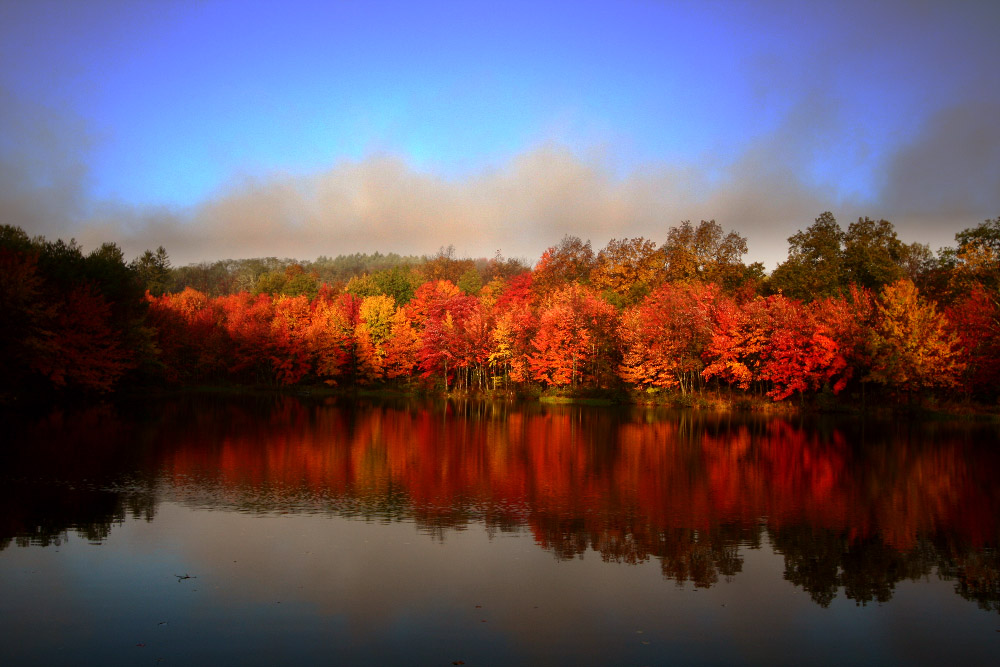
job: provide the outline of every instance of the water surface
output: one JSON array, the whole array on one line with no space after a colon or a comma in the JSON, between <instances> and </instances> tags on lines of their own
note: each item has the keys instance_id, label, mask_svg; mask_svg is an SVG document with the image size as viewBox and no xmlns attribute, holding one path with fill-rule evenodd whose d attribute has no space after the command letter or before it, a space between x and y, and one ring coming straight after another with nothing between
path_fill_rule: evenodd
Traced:
<instances>
[{"instance_id":1,"label":"water surface","mask_svg":"<svg viewBox=\"0 0 1000 667\"><path fill-rule=\"evenodd\" d=\"M291 398L222 400L203 397L11 418L12 434L0 456L0 664L585 664L992 664L1000 650L1000 447L996 425L787 419L557 406L462 403L416 405L342 401L306 402Z\"/></svg>"}]
</instances>

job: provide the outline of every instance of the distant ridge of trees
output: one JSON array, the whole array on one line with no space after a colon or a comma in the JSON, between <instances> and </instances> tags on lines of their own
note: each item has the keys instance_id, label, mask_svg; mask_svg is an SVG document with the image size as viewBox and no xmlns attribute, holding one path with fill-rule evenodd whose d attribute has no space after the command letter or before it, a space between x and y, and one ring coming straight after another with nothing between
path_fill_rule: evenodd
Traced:
<instances>
[{"instance_id":1,"label":"distant ridge of trees","mask_svg":"<svg viewBox=\"0 0 1000 667\"><path fill-rule=\"evenodd\" d=\"M860 217L844 231L830 213L822 213L810 226L790 237L788 257L770 276L759 263L746 265L747 239L713 221L683 222L667 230L662 245L643 238L612 239L595 254L590 242L570 235L546 250L533 268L514 258L458 259L451 245L428 257L357 253L307 262L273 258L230 260L174 268L162 246L128 262L113 242L85 254L75 242L30 238L17 227L0 227L0 358L8 372L0 382L0 395L76 391L105 392L134 383L368 384L399 383L462 391L519 391L530 387L619 388L649 395L727 387L779 400L872 390L906 398L959 390L967 396L996 397L1000 385L1000 217L956 234L957 246L932 253L927 245L901 243L891 222Z\"/></svg>"}]
</instances>

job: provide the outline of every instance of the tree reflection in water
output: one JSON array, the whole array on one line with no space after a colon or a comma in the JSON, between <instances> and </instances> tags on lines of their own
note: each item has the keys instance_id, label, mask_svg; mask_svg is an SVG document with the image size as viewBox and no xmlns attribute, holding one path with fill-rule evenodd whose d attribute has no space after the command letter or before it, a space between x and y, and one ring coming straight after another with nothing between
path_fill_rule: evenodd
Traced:
<instances>
[{"instance_id":1,"label":"tree reflection in water","mask_svg":"<svg viewBox=\"0 0 1000 667\"><path fill-rule=\"evenodd\" d=\"M530 531L536 543L559 559L573 559L593 550L606 562L633 564L658 559L665 579L705 588L741 574L744 550L759 548L765 541L784 558L784 577L826 607L840 594L860 604L889 601L898 582L936 576L955 582L956 593L986 609L1000 611L1000 490L996 427L955 424L873 424L855 420L809 421L740 416L485 403L396 404L336 401L311 403L287 397L255 400L178 400L156 407L113 409L107 406L20 422L12 442L4 449L0 546L58 544L70 530L96 542L129 517L153 520L159 503L167 500L210 509L257 513L319 513L381 521L408 521L437 539L473 523L483 523L490 533Z\"/></svg>"}]
</instances>

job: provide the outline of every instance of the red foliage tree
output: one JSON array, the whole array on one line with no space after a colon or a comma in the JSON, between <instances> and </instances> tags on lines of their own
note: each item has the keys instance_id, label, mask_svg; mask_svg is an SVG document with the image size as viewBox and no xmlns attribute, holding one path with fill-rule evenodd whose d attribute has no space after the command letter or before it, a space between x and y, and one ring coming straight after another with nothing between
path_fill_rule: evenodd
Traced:
<instances>
[{"instance_id":1,"label":"red foliage tree","mask_svg":"<svg viewBox=\"0 0 1000 667\"><path fill-rule=\"evenodd\" d=\"M38 274L36 257L0 247L0 313L4 313L0 320L0 360L5 370L1 383L13 389L18 386L27 374L52 352L52 330L57 310L56 306L44 297L44 279Z\"/></svg>"},{"instance_id":2,"label":"red foliage tree","mask_svg":"<svg viewBox=\"0 0 1000 667\"><path fill-rule=\"evenodd\" d=\"M273 301L271 296L265 294L253 295L245 292L240 294L218 297L213 303L218 308L219 322L228 339L230 346L228 357L230 362L228 372L237 380L261 383L273 381L276 377L271 363L274 352L271 333L271 325L274 315Z\"/></svg>"},{"instance_id":3,"label":"red foliage tree","mask_svg":"<svg viewBox=\"0 0 1000 667\"><path fill-rule=\"evenodd\" d=\"M73 289L61 304L54 321L55 326L45 355L34 359L34 367L57 386L72 385L101 392L108 392L127 370L134 366L132 355L125 347L114 329L110 325L111 307L91 285L84 284Z\"/></svg>"},{"instance_id":4,"label":"red foliage tree","mask_svg":"<svg viewBox=\"0 0 1000 667\"><path fill-rule=\"evenodd\" d=\"M626 311L619 329L622 343L622 362L619 366L619 374L626 382L643 387L670 388L679 387L682 392L690 391L704 365L701 358L712 337L712 305L720 292L716 286L692 282L665 284L645 298L640 305Z\"/></svg>"},{"instance_id":5,"label":"red foliage tree","mask_svg":"<svg viewBox=\"0 0 1000 667\"><path fill-rule=\"evenodd\" d=\"M958 337L962 358L965 365L964 382L967 389L973 392L1000 392L1000 295L976 284L967 295L945 311L949 324L949 329Z\"/></svg>"},{"instance_id":6,"label":"red foliage tree","mask_svg":"<svg viewBox=\"0 0 1000 667\"><path fill-rule=\"evenodd\" d=\"M809 391L815 391L833 379L832 389L836 394L843 389L850 376L847 360L831 329L824 325L812 309L798 301L778 295L767 299L768 313L770 321L770 334L763 355L760 378L771 381L772 387L767 393L775 400L784 399L796 392L802 395Z\"/></svg>"},{"instance_id":7,"label":"red foliage tree","mask_svg":"<svg viewBox=\"0 0 1000 667\"><path fill-rule=\"evenodd\" d=\"M463 331L466 321L478 305L478 301L473 297L466 295L450 281L439 280L426 283L417 289L414 298L406 307L407 315L418 331L420 345L417 355L417 363L425 379L441 373L447 392L451 377L457 368L468 365L467 348L463 340Z\"/></svg>"},{"instance_id":8,"label":"red foliage tree","mask_svg":"<svg viewBox=\"0 0 1000 667\"><path fill-rule=\"evenodd\" d=\"M712 336L703 356L708 363L702 374L704 378L718 377L745 390L749 389L752 383L761 380L760 370L769 335L769 317L765 300L759 298L740 304L730 298L724 297L717 301L712 315L713 325Z\"/></svg>"},{"instance_id":9,"label":"red foliage tree","mask_svg":"<svg viewBox=\"0 0 1000 667\"><path fill-rule=\"evenodd\" d=\"M148 309L147 321L157 333L157 346L160 352L159 359L165 378L170 382L217 380L226 373L231 363L225 358L231 347L228 337L218 324L217 300L212 300L193 288L188 287L180 293L153 297L147 293Z\"/></svg>"},{"instance_id":10,"label":"red foliage tree","mask_svg":"<svg viewBox=\"0 0 1000 667\"><path fill-rule=\"evenodd\" d=\"M274 313L271 325L271 362L277 381L282 384L290 385L301 381L313 368L316 350L311 341L312 323L312 312L308 298L304 296L292 297L281 295L273 298Z\"/></svg>"}]
</instances>

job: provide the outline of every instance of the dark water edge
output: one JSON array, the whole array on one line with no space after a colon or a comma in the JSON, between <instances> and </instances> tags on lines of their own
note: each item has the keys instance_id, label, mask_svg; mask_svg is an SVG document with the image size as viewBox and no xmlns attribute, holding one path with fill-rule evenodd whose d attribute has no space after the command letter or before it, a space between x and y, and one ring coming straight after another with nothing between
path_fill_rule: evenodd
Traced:
<instances>
[{"instance_id":1,"label":"dark water edge","mask_svg":"<svg viewBox=\"0 0 1000 667\"><path fill-rule=\"evenodd\" d=\"M0 451L0 610L5 620L0 651L2 664L330 664L667 664L937 663L989 664L1000 644L999 435L994 424L816 417L780 417L639 409L503 403L201 395L30 415L9 423L13 434Z\"/></svg>"}]
</instances>

